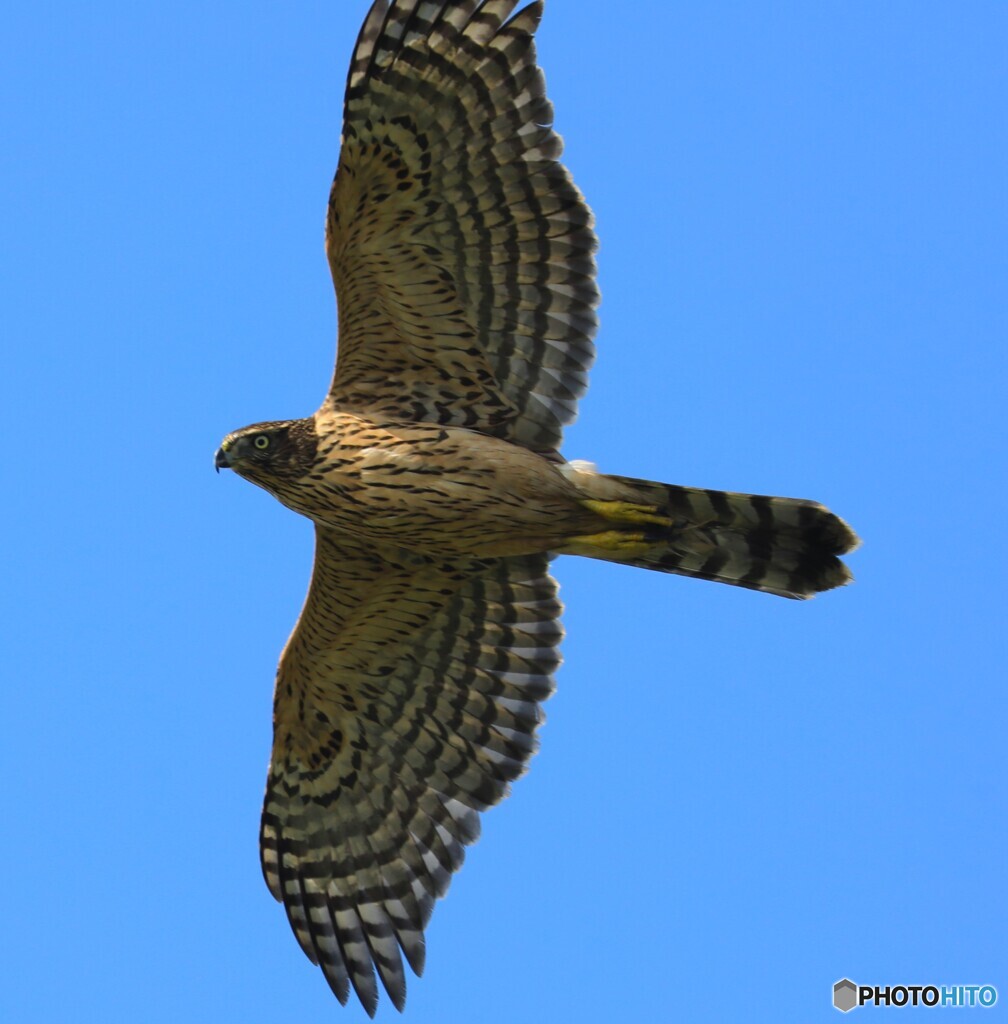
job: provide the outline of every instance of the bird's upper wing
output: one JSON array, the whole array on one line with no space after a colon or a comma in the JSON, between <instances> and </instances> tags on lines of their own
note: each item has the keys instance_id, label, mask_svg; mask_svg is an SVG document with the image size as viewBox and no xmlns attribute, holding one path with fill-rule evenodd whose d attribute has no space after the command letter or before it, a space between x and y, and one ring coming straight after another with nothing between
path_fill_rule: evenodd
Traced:
<instances>
[{"instance_id":1,"label":"bird's upper wing","mask_svg":"<svg viewBox=\"0 0 1008 1024\"><path fill-rule=\"evenodd\" d=\"M360 32L348 78L341 154L328 209L326 242L339 305L339 350L329 401L387 412L390 417L468 426L544 452L559 447L562 426L573 420L593 360L597 302L592 215L559 159L563 143L552 129L552 110L536 60L533 35L543 11L540 1L511 16L518 0L376 0Z\"/></svg>"},{"instance_id":2,"label":"bird's upper wing","mask_svg":"<svg viewBox=\"0 0 1008 1024\"><path fill-rule=\"evenodd\" d=\"M400 1010L406 994L400 948L417 975L424 964L423 931L436 898L442 895L479 830L478 812L503 798L533 752L541 702L552 692L552 674L559 661L560 607L544 554L446 564L395 551L381 553L361 548L344 536L317 527L315 568L305 607L281 659L275 695L274 745L262 819L261 859L268 886L283 903L302 948L321 967L340 1002L346 1002L351 984L372 1015L379 997L373 967Z\"/></svg>"}]
</instances>

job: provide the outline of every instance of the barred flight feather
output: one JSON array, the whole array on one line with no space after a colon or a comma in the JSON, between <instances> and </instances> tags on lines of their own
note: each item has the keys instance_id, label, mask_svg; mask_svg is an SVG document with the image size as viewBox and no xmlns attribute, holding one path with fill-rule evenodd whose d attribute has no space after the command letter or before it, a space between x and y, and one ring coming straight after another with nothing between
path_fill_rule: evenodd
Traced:
<instances>
[{"instance_id":1,"label":"barred flight feather","mask_svg":"<svg viewBox=\"0 0 1008 1024\"><path fill-rule=\"evenodd\" d=\"M468 426L539 451L552 452L560 445L562 427L573 420L593 361L598 301L591 213L559 160L563 144L551 127L553 115L532 40L543 8L535 2L516 14L513 0L455 3L378 0L362 28L348 76L343 145L327 218L327 247L340 308L339 350L330 399L341 407L379 410L389 416Z\"/></svg>"},{"instance_id":2,"label":"barred flight feather","mask_svg":"<svg viewBox=\"0 0 1008 1024\"><path fill-rule=\"evenodd\" d=\"M400 952L417 974L424 968L423 930L436 898L443 895L469 844L479 836L478 812L502 799L536 748L534 733L542 718L539 702L550 696L562 631L557 621L561 609L545 555L439 564L401 552L386 552L380 565L338 535L319 528L314 579L300 621L283 656L277 680L274 754L262 819L261 840L263 872L274 897L284 902L293 931L308 957L320 965L336 997L345 1003L352 987L370 1014L378 1004L375 972L395 1005L402 1008L406 988ZM337 572L343 581L340 605L329 601L330 581ZM410 617L400 595L408 591L410 604L427 609L424 620ZM373 652L364 664L352 664L361 650ZM324 664L327 686L319 686L318 665Z\"/></svg>"}]
</instances>

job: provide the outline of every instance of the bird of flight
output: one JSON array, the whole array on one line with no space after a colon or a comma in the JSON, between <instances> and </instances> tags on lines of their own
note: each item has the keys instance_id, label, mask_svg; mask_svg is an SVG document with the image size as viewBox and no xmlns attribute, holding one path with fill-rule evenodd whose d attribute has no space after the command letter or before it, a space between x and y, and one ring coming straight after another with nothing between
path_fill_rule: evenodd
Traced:
<instances>
[{"instance_id":1,"label":"bird of flight","mask_svg":"<svg viewBox=\"0 0 1008 1024\"><path fill-rule=\"evenodd\" d=\"M371 1016L379 1002L376 975L399 1010L405 1002L404 958L418 976L424 968L424 927L479 830L479 812L501 800L534 753L541 704L552 692L562 630L551 556L575 554L802 599L845 583L851 575L839 558L858 542L844 521L812 501L703 490L601 474L559 455L562 428L573 420L594 354L598 298L591 212L564 167L533 39L543 8L538 1L515 13L519 0L375 0L357 39L347 82L342 145L326 217L326 248L338 299L338 357L330 389L319 410L308 418L255 424L227 435L216 454L216 467L231 468L316 524L315 563L304 608L280 659L275 690L273 750L261 823L261 859L267 886L284 905L298 941L344 1004L352 987Z\"/></svg>"}]
</instances>

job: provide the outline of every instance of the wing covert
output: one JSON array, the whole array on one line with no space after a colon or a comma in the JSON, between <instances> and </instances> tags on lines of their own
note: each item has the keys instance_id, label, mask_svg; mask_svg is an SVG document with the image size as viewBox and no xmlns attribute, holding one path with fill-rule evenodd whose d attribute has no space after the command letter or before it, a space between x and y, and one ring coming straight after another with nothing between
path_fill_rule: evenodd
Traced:
<instances>
[{"instance_id":1,"label":"wing covert","mask_svg":"<svg viewBox=\"0 0 1008 1024\"><path fill-rule=\"evenodd\" d=\"M351 539L318 528L315 569L304 611L280 661L275 699L274 748L262 818L261 851L264 876L275 898L282 900L302 948L321 967L335 994L345 1004L352 986L371 1015L379 999L374 970L399 1009L405 1000L405 977L399 950L417 975L424 969L424 925L479 832L478 812L502 799L535 750L541 702L551 694L562 630L557 619L561 609L544 555L446 564L395 551L379 553L357 548Z\"/></svg>"},{"instance_id":2,"label":"wing covert","mask_svg":"<svg viewBox=\"0 0 1008 1024\"><path fill-rule=\"evenodd\" d=\"M329 400L348 406L369 407L394 417L469 426L545 452L559 447L562 427L573 420L593 360L597 302L592 215L559 158L563 144L552 128L553 113L532 39L543 8L536 2L511 16L518 0L377 0L361 30L348 77L341 153L327 217L327 250L339 303L339 352Z\"/></svg>"}]
</instances>

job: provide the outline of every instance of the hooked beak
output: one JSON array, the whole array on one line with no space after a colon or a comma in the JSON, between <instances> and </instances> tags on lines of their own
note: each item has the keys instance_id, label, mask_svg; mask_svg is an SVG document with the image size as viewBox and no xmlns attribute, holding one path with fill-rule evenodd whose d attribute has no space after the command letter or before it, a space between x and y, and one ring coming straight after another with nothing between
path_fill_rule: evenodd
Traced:
<instances>
[{"instance_id":1,"label":"hooked beak","mask_svg":"<svg viewBox=\"0 0 1008 1024\"><path fill-rule=\"evenodd\" d=\"M215 469L219 474L220 468L230 468L230 463L227 454L223 448L219 448L215 454L214 461Z\"/></svg>"}]
</instances>

